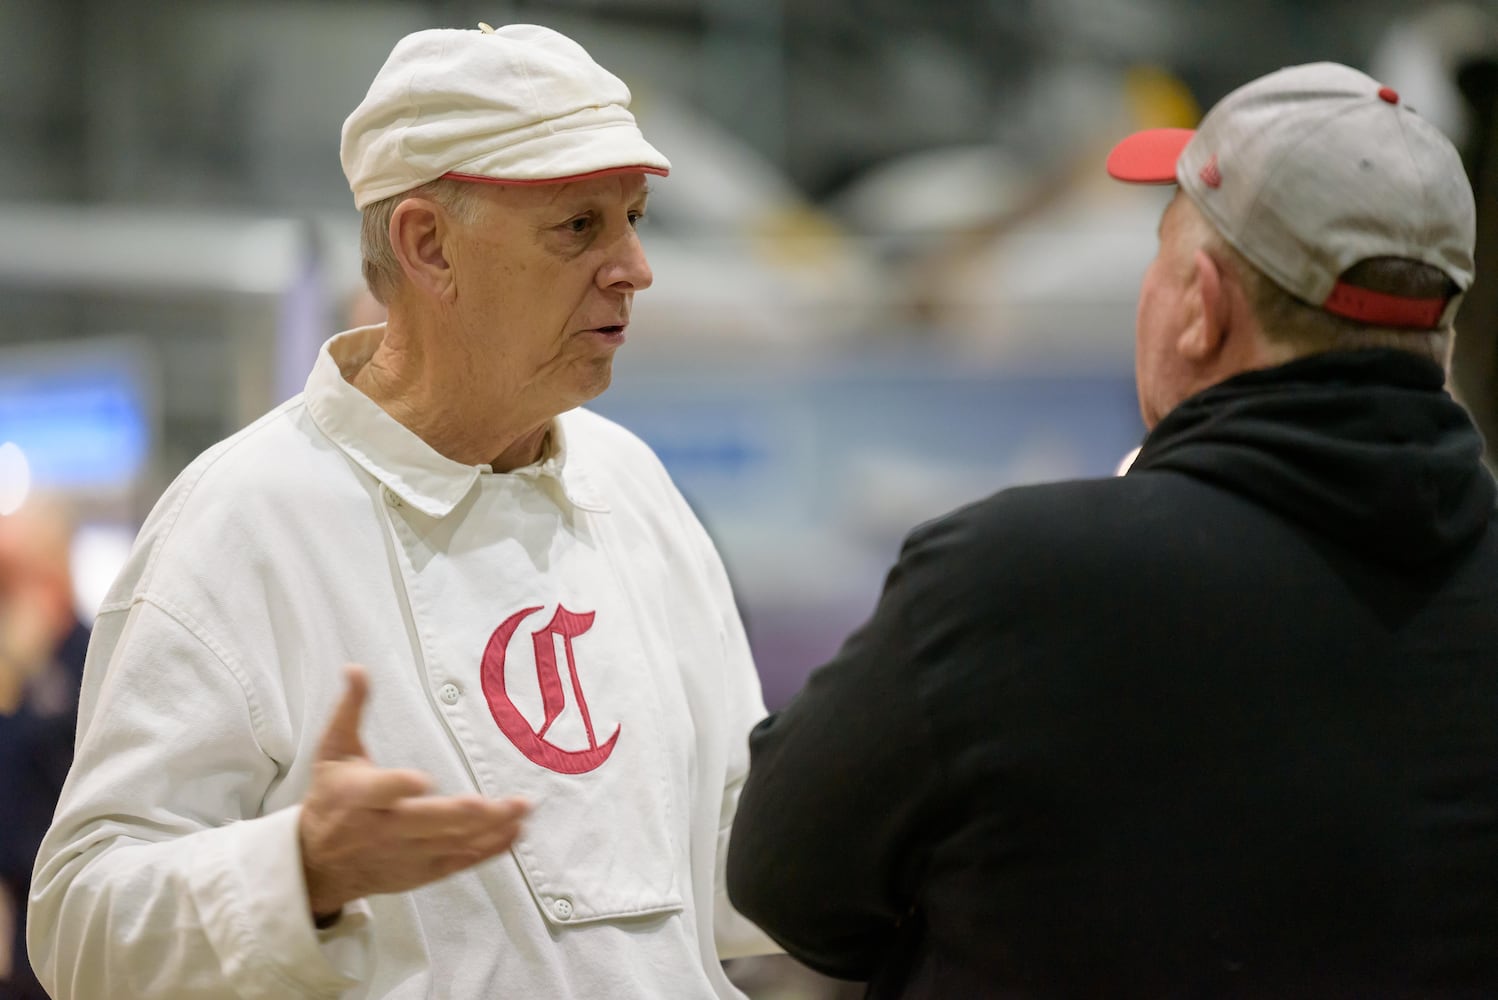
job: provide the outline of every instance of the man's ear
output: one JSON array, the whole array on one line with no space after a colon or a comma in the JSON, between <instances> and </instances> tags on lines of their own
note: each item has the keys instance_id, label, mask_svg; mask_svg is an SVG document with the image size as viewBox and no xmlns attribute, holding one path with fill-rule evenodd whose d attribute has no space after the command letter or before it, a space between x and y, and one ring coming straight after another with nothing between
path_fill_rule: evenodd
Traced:
<instances>
[{"instance_id":1,"label":"man's ear","mask_svg":"<svg viewBox=\"0 0 1498 1000\"><path fill-rule=\"evenodd\" d=\"M419 293L446 300L454 293L455 285L449 243L453 231L450 219L437 203L425 198L407 198L395 208L390 221L389 240L396 259L409 282Z\"/></svg>"},{"instance_id":2,"label":"man's ear","mask_svg":"<svg viewBox=\"0 0 1498 1000\"><path fill-rule=\"evenodd\" d=\"M1219 263L1204 250L1199 248L1193 254L1194 279L1190 291L1197 298L1192 321L1179 336L1177 346L1183 356L1198 364L1211 362L1224 350L1231 327L1231 312L1230 293Z\"/></svg>"}]
</instances>

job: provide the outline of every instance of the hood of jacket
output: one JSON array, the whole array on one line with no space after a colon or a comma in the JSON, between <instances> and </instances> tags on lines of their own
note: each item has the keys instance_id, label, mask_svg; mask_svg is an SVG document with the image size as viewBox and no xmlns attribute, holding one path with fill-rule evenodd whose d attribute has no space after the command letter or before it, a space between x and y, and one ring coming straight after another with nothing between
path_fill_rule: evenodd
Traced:
<instances>
[{"instance_id":1,"label":"hood of jacket","mask_svg":"<svg viewBox=\"0 0 1498 1000\"><path fill-rule=\"evenodd\" d=\"M1353 547L1369 558L1410 569L1442 560L1465 550L1493 518L1498 489L1481 462L1483 440L1465 410L1445 391L1443 370L1436 364L1396 349L1324 353L1272 368L1245 372L1188 398L1167 415L1147 437L1129 474L1161 469L1180 472L1250 498L1286 518Z\"/></svg>"}]
</instances>

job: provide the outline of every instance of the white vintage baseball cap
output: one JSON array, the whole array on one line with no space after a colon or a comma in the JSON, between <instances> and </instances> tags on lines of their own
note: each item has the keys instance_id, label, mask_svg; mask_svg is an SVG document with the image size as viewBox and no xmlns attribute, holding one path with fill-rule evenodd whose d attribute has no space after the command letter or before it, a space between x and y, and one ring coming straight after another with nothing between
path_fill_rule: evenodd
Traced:
<instances>
[{"instance_id":1,"label":"white vintage baseball cap","mask_svg":"<svg viewBox=\"0 0 1498 1000\"><path fill-rule=\"evenodd\" d=\"M1458 152L1440 131L1404 105L1396 92L1356 70L1333 62L1283 68L1233 91L1212 108L1197 130L1159 129L1137 133L1121 141L1108 156L1107 169L1117 179L1137 183L1177 183L1228 243L1289 293L1326 311L1372 325L1428 330L1449 324L1474 274L1475 200ZM1381 294L1341 283L1340 278L1352 265L1376 256L1403 258L1432 265L1450 277L1460 291L1450 299L1415 300Z\"/></svg>"},{"instance_id":2,"label":"white vintage baseball cap","mask_svg":"<svg viewBox=\"0 0 1498 1000\"><path fill-rule=\"evenodd\" d=\"M343 124L341 160L358 208L442 177L503 184L557 183L616 173L668 174L670 162L644 139L629 109L631 94L625 83L596 63L578 43L548 28L524 24L474 30L429 29L401 38L372 82L366 97Z\"/></svg>"}]
</instances>

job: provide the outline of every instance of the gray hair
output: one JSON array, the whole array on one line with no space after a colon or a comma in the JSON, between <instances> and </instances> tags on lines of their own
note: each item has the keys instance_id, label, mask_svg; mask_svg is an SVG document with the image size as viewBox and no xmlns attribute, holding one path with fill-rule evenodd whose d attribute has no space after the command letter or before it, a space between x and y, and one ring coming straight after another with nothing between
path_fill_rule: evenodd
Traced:
<instances>
[{"instance_id":1,"label":"gray hair","mask_svg":"<svg viewBox=\"0 0 1498 1000\"><path fill-rule=\"evenodd\" d=\"M1193 204L1189 213L1195 243L1234 272L1268 341L1299 357L1328 351L1379 348L1403 350L1429 359L1445 368L1449 363L1454 336L1451 324L1434 330L1414 330L1370 325L1336 315L1308 303L1287 292L1225 240ZM1362 260L1340 276L1346 284L1389 295L1413 298L1447 298L1459 289L1441 269L1418 261L1389 257Z\"/></svg>"},{"instance_id":2,"label":"gray hair","mask_svg":"<svg viewBox=\"0 0 1498 1000\"><path fill-rule=\"evenodd\" d=\"M360 245L363 277L372 295L381 305L388 305L389 297L399 286L404 277L390 241L390 225L395 210L401 202L414 197L430 199L440 205L451 217L464 224L476 221L479 203L472 183L440 178L430 182L370 204L362 210Z\"/></svg>"}]
</instances>

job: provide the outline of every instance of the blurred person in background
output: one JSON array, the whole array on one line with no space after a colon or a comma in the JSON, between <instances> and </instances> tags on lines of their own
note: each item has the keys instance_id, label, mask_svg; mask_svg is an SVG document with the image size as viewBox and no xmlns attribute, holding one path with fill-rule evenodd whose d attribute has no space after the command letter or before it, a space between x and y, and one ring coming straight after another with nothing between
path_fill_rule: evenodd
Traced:
<instances>
[{"instance_id":1,"label":"blurred person in background","mask_svg":"<svg viewBox=\"0 0 1498 1000\"><path fill-rule=\"evenodd\" d=\"M1407 102L1450 137L1462 154L1477 204L1475 261L1477 267L1473 288L1464 300L1451 363L1453 394L1467 407L1486 442L1489 468L1498 468L1498 345L1492 331L1498 328L1498 5L1457 0L1404 7L1388 20L1368 57L1369 74L1395 84Z\"/></svg>"},{"instance_id":2,"label":"blurred person in background","mask_svg":"<svg viewBox=\"0 0 1498 1000\"><path fill-rule=\"evenodd\" d=\"M1444 391L1454 314L1473 274L1474 202L1457 150L1388 88L1343 65L1320 63L1273 72L1227 95L1198 128L1135 134L1109 155L1109 173L1126 181L1180 185L1160 221L1158 254L1143 277L1136 327L1136 376L1148 437L1125 477L1011 488L911 533L872 618L789 706L757 727L727 864L731 899L799 959L829 975L870 981L870 997L1472 997L1498 994L1498 497L1470 416Z\"/></svg>"},{"instance_id":3,"label":"blurred person in background","mask_svg":"<svg viewBox=\"0 0 1498 1000\"><path fill-rule=\"evenodd\" d=\"M303 393L200 457L164 494L99 616L85 676L77 760L37 864L28 941L41 979L58 997L737 997L720 959L774 948L728 906L721 876L728 831L747 764L747 732L765 714L757 678L720 558L654 455L625 430L578 407L607 388L634 299L653 279L635 228L647 205L646 177L670 168L635 126L628 89L571 40L540 26L421 31L400 40L343 130L343 164L364 220L364 275L389 320L337 335L324 346Z\"/></svg>"},{"instance_id":4,"label":"blurred person in background","mask_svg":"<svg viewBox=\"0 0 1498 1000\"><path fill-rule=\"evenodd\" d=\"M41 498L34 498L16 514L0 517L0 818L0 947L0 1000L38 1000L47 996L30 969L25 947L25 908L36 851L47 829L73 755L76 715L89 631L76 616L69 560L72 527L60 509Z\"/></svg>"},{"instance_id":5,"label":"blurred person in background","mask_svg":"<svg viewBox=\"0 0 1498 1000\"><path fill-rule=\"evenodd\" d=\"M1441 30L1436 33L1447 71L1467 111L1469 124L1462 147L1478 205L1476 260L1483 276L1498 271L1498 9L1463 5L1431 12ZM1489 468L1498 468L1498 338L1492 335L1498 327L1498 280L1480 281L1464 306L1462 330L1453 351L1453 383L1485 436Z\"/></svg>"}]
</instances>

